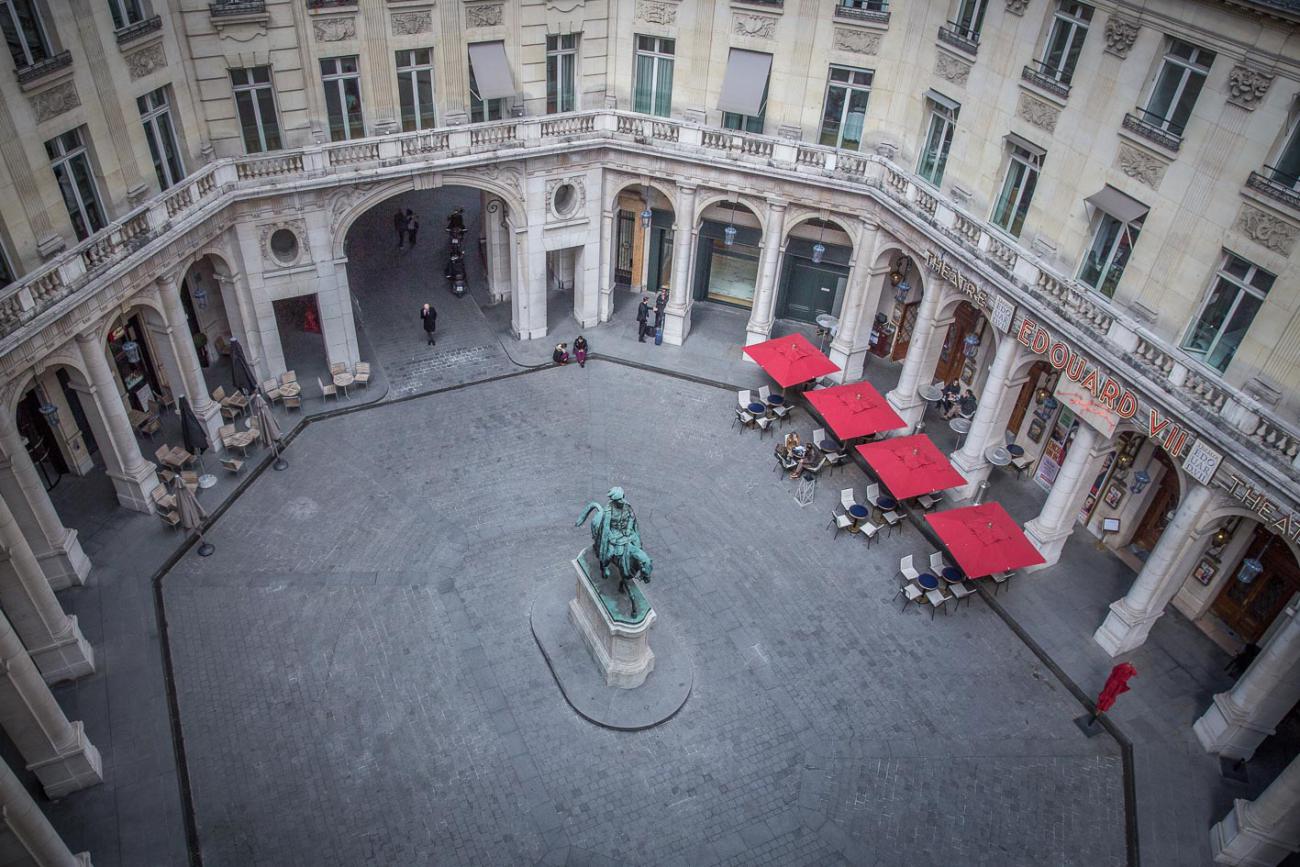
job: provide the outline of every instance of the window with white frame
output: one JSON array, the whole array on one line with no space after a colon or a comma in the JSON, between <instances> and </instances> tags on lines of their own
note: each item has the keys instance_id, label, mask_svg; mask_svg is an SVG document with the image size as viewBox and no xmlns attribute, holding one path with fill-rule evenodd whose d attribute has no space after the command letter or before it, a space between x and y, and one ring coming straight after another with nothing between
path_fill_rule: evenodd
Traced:
<instances>
[{"instance_id":1,"label":"window with white frame","mask_svg":"<svg viewBox=\"0 0 1300 867\"><path fill-rule=\"evenodd\" d=\"M319 61L325 94L331 141L349 140L364 137L358 57L354 55L324 58Z\"/></svg>"},{"instance_id":2,"label":"window with white frame","mask_svg":"<svg viewBox=\"0 0 1300 867\"><path fill-rule=\"evenodd\" d=\"M754 115L748 115L724 111L722 117L722 124L724 128L762 134L765 123L765 115L770 78L764 84L758 113Z\"/></svg>"},{"instance_id":3,"label":"window with white frame","mask_svg":"<svg viewBox=\"0 0 1300 867\"><path fill-rule=\"evenodd\" d=\"M874 72L870 70L832 65L829 69L827 89L824 102L823 117L819 140L820 144L857 151L860 147Z\"/></svg>"},{"instance_id":4,"label":"window with white frame","mask_svg":"<svg viewBox=\"0 0 1300 867\"><path fill-rule=\"evenodd\" d=\"M956 17L953 22L959 34L973 41L978 42L987 8L987 0L960 0Z\"/></svg>"},{"instance_id":5,"label":"window with white frame","mask_svg":"<svg viewBox=\"0 0 1300 867\"><path fill-rule=\"evenodd\" d=\"M434 128L435 122L433 83L432 48L396 51L396 64L402 127L404 131Z\"/></svg>"},{"instance_id":6,"label":"window with white frame","mask_svg":"<svg viewBox=\"0 0 1300 867\"><path fill-rule=\"evenodd\" d=\"M1269 179L1283 186L1300 191L1300 99L1297 105L1289 130L1285 136L1283 142L1271 164L1266 166L1264 172Z\"/></svg>"},{"instance_id":7,"label":"window with white frame","mask_svg":"<svg viewBox=\"0 0 1300 867\"><path fill-rule=\"evenodd\" d=\"M230 70L233 92L246 152L255 153L278 150L282 147L271 77L271 66L254 67Z\"/></svg>"},{"instance_id":8,"label":"window with white frame","mask_svg":"<svg viewBox=\"0 0 1300 867\"><path fill-rule=\"evenodd\" d=\"M929 110L929 121L921 153L918 160L917 173L936 187L940 185L943 177L955 130L955 123L960 107L949 100L939 101L931 97L927 99Z\"/></svg>"},{"instance_id":9,"label":"window with white frame","mask_svg":"<svg viewBox=\"0 0 1300 867\"><path fill-rule=\"evenodd\" d=\"M1001 192L993 210L992 222L1011 235L1018 237L1022 229L1027 212L1031 203L1042 162L1043 154L1042 150L1032 149L1016 141L1008 140L1009 158Z\"/></svg>"},{"instance_id":10,"label":"window with white frame","mask_svg":"<svg viewBox=\"0 0 1300 867\"><path fill-rule=\"evenodd\" d=\"M115 29L120 29L139 22L143 20L145 16L141 0L108 0Z\"/></svg>"},{"instance_id":11,"label":"window with white frame","mask_svg":"<svg viewBox=\"0 0 1300 867\"><path fill-rule=\"evenodd\" d=\"M1059 0L1040 66L1041 72L1066 85L1070 84L1085 40L1093 13L1093 7L1070 0Z\"/></svg>"},{"instance_id":12,"label":"window with white frame","mask_svg":"<svg viewBox=\"0 0 1300 867\"><path fill-rule=\"evenodd\" d=\"M577 110L576 81L576 71L579 34L566 34L546 36L547 113L557 113Z\"/></svg>"},{"instance_id":13,"label":"window with white frame","mask_svg":"<svg viewBox=\"0 0 1300 867\"><path fill-rule=\"evenodd\" d=\"M106 219L97 188L83 134L84 127L79 127L46 142L45 147L62 196L78 239L85 239L105 226Z\"/></svg>"},{"instance_id":14,"label":"window with white frame","mask_svg":"<svg viewBox=\"0 0 1300 867\"><path fill-rule=\"evenodd\" d=\"M633 94L633 111L667 117L671 110L675 47L675 39L637 35L636 40Z\"/></svg>"},{"instance_id":15,"label":"window with white frame","mask_svg":"<svg viewBox=\"0 0 1300 867\"><path fill-rule=\"evenodd\" d=\"M172 120L167 88L163 87L137 98L137 104L161 191L165 190L185 177L185 171Z\"/></svg>"},{"instance_id":16,"label":"window with white frame","mask_svg":"<svg viewBox=\"0 0 1300 867\"><path fill-rule=\"evenodd\" d=\"M1174 135L1181 136L1216 55L1212 52L1171 37L1146 105L1141 111L1143 120Z\"/></svg>"},{"instance_id":17,"label":"window with white frame","mask_svg":"<svg viewBox=\"0 0 1300 867\"><path fill-rule=\"evenodd\" d=\"M40 13L34 0L0 0L0 25L17 69L22 69L47 59L53 54Z\"/></svg>"},{"instance_id":18,"label":"window with white frame","mask_svg":"<svg viewBox=\"0 0 1300 867\"><path fill-rule=\"evenodd\" d=\"M1182 344L1182 349L1221 373L1226 370L1275 280L1274 275L1225 250L1209 293L1199 312L1190 325Z\"/></svg>"},{"instance_id":19,"label":"window with white frame","mask_svg":"<svg viewBox=\"0 0 1300 867\"><path fill-rule=\"evenodd\" d=\"M503 97L485 99L481 97L475 73L474 65L471 58L469 66L470 110L471 122L480 122L504 119L506 115L507 99Z\"/></svg>"},{"instance_id":20,"label":"window with white frame","mask_svg":"<svg viewBox=\"0 0 1300 867\"><path fill-rule=\"evenodd\" d=\"M1078 279L1108 297L1112 297L1136 242L1145 218L1145 214L1129 222L1124 222L1110 213L1099 210L1094 220L1092 241L1081 265Z\"/></svg>"}]
</instances>

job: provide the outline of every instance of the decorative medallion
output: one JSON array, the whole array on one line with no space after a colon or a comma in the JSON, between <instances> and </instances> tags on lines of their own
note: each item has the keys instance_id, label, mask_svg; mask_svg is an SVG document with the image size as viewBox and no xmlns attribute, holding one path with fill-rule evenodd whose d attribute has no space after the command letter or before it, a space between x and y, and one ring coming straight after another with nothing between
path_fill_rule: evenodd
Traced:
<instances>
[{"instance_id":1,"label":"decorative medallion","mask_svg":"<svg viewBox=\"0 0 1300 867\"><path fill-rule=\"evenodd\" d=\"M546 203L548 215L552 221L574 218L582 214L585 207L585 181L580 175L575 177L551 179L546 182ZM563 200L557 200L557 193L567 187Z\"/></svg>"},{"instance_id":2,"label":"decorative medallion","mask_svg":"<svg viewBox=\"0 0 1300 867\"><path fill-rule=\"evenodd\" d=\"M396 12L391 15L391 26L393 35L416 35L431 32L432 28L431 12L427 10Z\"/></svg>"},{"instance_id":3,"label":"decorative medallion","mask_svg":"<svg viewBox=\"0 0 1300 867\"><path fill-rule=\"evenodd\" d=\"M1059 109L1025 92L1021 92L1017 108L1017 115L1021 118L1036 126L1049 132L1054 132L1060 113Z\"/></svg>"},{"instance_id":4,"label":"decorative medallion","mask_svg":"<svg viewBox=\"0 0 1300 867\"><path fill-rule=\"evenodd\" d=\"M313 21L313 29L315 42L334 42L356 38L355 18L350 16L345 18L335 18L317 19Z\"/></svg>"},{"instance_id":5,"label":"decorative medallion","mask_svg":"<svg viewBox=\"0 0 1300 867\"><path fill-rule=\"evenodd\" d=\"M1248 204L1243 204L1233 229L1271 251L1288 256L1294 248L1298 229L1285 221Z\"/></svg>"},{"instance_id":6,"label":"decorative medallion","mask_svg":"<svg viewBox=\"0 0 1300 867\"><path fill-rule=\"evenodd\" d=\"M1019 16L1023 15L1029 3L1029 0L1006 0L1006 10L1010 13Z\"/></svg>"},{"instance_id":7,"label":"decorative medallion","mask_svg":"<svg viewBox=\"0 0 1300 867\"><path fill-rule=\"evenodd\" d=\"M166 54L162 42L157 42L124 57L130 76L131 80L137 80L157 70L167 66Z\"/></svg>"},{"instance_id":8,"label":"decorative medallion","mask_svg":"<svg viewBox=\"0 0 1300 867\"><path fill-rule=\"evenodd\" d=\"M1105 28L1105 51L1122 59L1126 58L1136 39L1139 31L1139 25L1135 20L1113 14L1108 18Z\"/></svg>"},{"instance_id":9,"label":"decorative medallion","mask_svg":"<svg viewBox=\"0 0 1300 867\"><path fill-rule=\"evenodd\" d=\"M833 49L865 55L876 55L882 42L880 34L864 30L836 27L833 33Z\"/></svg>"},{"instance_id":10,"label":"decorative medallion","mask_svg":"<svg viewBox=\"0 0 1300 867\"><path fill-rule=\"evenodd\" d=\"M971 69L971 65L940 49L936 54L935 72L943 78L960 86L965 86Z\"/></svg>"},{"instance_id":11,"label":"decorative medallion","mask_svg":"<svg viewBox=\"0 0 1300 867\"><path fill-rule=\"evenodd\" d=\"M1239 65L1231 69L1228 80L1229 92L1228 102L1250 111L1254 110L1267 92L1275 76Z\"/></svg>"},{"instance_id":12,"label":"decorative medallion","mask_svg":"<svg viewBox=\"0 0 1300 867\"><path fill-rule=\"evenodd\" d=\"M637 0L634 16L635 20L658 25L672 25L676 23L677 6L675 3L659 2L655 0Z\"/></svg>"},{"instance_id":13,"label":"decorative medallion","mask_svg":"<svg viewBox=\"0 0 1300 867\"><path fill-rule=\"evenodd\" d=\"M734 31L735 35L765 39L770 39L774 38L776 19L768 16L739 13L735 13L734 18Z\"/></svg>"},{"instance_id":14,"label":"decorative medallion","mask_svg":"<svg viewBox=\"0 0 1300 867\"><path fill-rule=\"evenodd\" d=\"M74 81L70 80L31 96L31 102L38 122L43 122L71 109L81 105Z\"/></svg>"},{"instance_id":15,"label":"decorative medallion","mask_svg":"<svg viewBox=\"0 0 1300 867\"><path fill-rule=\"evenodd\" d=\"M306 226L304 221L300 219L282 220L262 225L259 230L260 243L264 260L273 267L284 267L295 264L301 259L305 245L303 241L307 236ZM271 236L281 229L287 230L293 234L296 242L295 248L291 257L287 258L283 255L277 255L271 244Z\"/></svg>"},{"instance_id":16,"label":"decorative medallion","mask_svg":"<svg viewBox=\"0 0 1300 867\"><path fill-rule=\"evenodd\" d=\"M503 4L499 3L484 4L465 6L466 27L470 28L491 27L498 26L503 23Z\"/></svg>"},{"instance_id":17,"label":"decorative medallion","mask_svg":"<svg viewBox=\"0 0 1300 867\"><path fill-rule=\"evenodd\" d=\"M1167 163L1143 150L1121 140L1118 151L1116 165L1124 174L1154 189L1157 188L1163 176Z\"/></svg>"}]
</instances>

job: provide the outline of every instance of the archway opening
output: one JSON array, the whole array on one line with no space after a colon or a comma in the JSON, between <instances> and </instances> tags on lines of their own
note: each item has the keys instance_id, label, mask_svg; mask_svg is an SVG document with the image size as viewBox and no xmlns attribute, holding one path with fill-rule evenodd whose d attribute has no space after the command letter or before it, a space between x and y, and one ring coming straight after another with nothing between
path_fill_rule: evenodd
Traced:
<instances>
[{"instance_id":1,"label":"archway opening","mask_svg":"<svg viewBox=\"0 0 1300 867\"><path fill-rule=\"evenodd\" d=\"M763 232L758 218L750 208L740 202L726 200L708 205L701 213L698 224L698 238L693 279L695 300L709 302L749 311L753 310L758 282Z\"/></svg>"},{"instance_id":2,"label":"archway opening","mask_svg":"<svg viewBox=\"0 0 1300 867\"><path fill-rule=\"evenodd\" d=\"M847 288L853 254L852 240L839 224L829 219L811 218L793 227L787 236L778 291L777 316L796 321L821 324L838 321Z\"/></svg>"},{"instance_id":3,"label":"archway opening","mask_svg":"<svg viewBox=\"0 0 1300 867\"><path fill-rule=\"evenodd\" d=\"M920 273L912 257L898 250L889 255L888 272L873 315L870 351L879 357L901 362L905 358L916 323L920 304L924 294Z\"/></svg>"}]
</instances>

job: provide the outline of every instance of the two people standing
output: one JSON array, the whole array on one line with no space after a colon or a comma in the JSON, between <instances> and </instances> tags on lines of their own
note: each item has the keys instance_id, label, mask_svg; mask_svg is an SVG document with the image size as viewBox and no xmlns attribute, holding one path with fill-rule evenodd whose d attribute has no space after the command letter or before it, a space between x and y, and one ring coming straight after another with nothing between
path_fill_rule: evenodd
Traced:
<instances>
[{"instance_id":1,"label":"two people standing","mask_svg":"<svg viewBox=\"0 0 1300 867\"><path fill-rule=\"evenodd\" d=\"M397 235L397 250L402 250L409 242L409 247L413 249L416 245L419 227L419 217L410 209L399 209L394 215L394 228Z\"/></svg>"},{"instance_id":2,"label":"two people standing","mask_svg":"<svg viewBox=\"0 0 1300 867\"><path fill-rule=\"evenodd\" d=\"M658 334L663 326L665 311L668 300L667 290L661 290L656 297L653 307L649 304L649 295L643 295L640 302L637 315L638 329L638 342L644 342L646 334ZM652 309L654 314L653 326L651 326L649 319Z\"/></svg>"}]
</instances>

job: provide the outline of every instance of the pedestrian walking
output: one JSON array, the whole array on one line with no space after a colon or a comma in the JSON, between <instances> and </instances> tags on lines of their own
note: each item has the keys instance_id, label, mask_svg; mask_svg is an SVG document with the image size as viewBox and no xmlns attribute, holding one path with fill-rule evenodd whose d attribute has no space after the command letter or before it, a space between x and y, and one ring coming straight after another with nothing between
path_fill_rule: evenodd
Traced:
<instances>
[{"instance_id":1,"label":"pedestrian walking","mask_svg":"<svg viewBox=\"0 0 1300 867\"><path fill-rule=\"evenodd\" d=\"M574 353L580 367L585 368L585 362L588 351L588 343L584 336L580 334L576 338L573 345Z\"/></svg>"},{"instance_id":2,"label":"pedestrian walking","mask_svg":"<svg viewBox=\"0 0 1300 867\"><path fill-rule=\"evenodd\" d=\"M407 234L409 246L413 249L416 245L417 235L419 228L419 217L408 210Z\"/></svg>"},{"instance_id":3,"label":"pedestrian walking","mask_svg":"<svg viewBox=\"0 0 1300 867\"><path fill-rule=\"evenodd\" d=\"M429 303L425 303L422 308L420 315L422 320L423 328L426 333L427 341L427 345L436 345L436 341L434 337L437 315L436 310Z\"/></svg>"},{"instance_id":4,"label":"pedestrian walking","mask_svg":"<svg viewBox=\"0 0 1300 867\"><path fill-rule=\"evenodd\" d=\"M638 342L644 342L645 336L648 326L648 322L650 307L648 303L648 296L643 295L640 302L637 313L638 331Z\"/></svg>"},{"instance_id":5,"label":"pedestrian walking","mask_svg":"<svg viewBox=\"0 0 1300 867\"><path fill-rule=\"evenodd\" d=\"M406 215L400 208L394 215L394 226L397 236L397 250L403 249L406 237L407 222Z\"/></svg>"}]
</instances>

